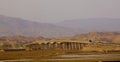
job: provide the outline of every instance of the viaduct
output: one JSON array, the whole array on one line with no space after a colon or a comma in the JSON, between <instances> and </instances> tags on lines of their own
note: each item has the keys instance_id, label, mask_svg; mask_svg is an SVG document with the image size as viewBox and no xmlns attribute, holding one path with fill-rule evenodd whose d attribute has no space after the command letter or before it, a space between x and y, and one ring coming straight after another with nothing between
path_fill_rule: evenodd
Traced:
<instances>
[{"instance_id":1,"label":"viaduct","mask_svg":"<svg viewBox=\"0 0 120 62\"><path fill-rule=\"evenodd\" d=\"M35 50L41 50L52 49L56 49L69 50L80 50L84 48L82 47L84 47L90 43L89 41L40 41L40 42L29 44L31 45L28 45L30 49Z\"/></svg>"}]
</instances>

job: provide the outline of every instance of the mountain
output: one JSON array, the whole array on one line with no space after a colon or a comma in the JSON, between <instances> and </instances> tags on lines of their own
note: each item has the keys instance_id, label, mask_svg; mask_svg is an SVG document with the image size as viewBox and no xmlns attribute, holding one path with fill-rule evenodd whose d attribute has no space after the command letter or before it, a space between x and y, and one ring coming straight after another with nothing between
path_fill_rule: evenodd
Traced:
<instances>
[{"instance_id":1,"label":"mountain","mask_svg":"<svg viewBox=\"0 0 120 62\"><path fill-rule=\"evenodd\" d=\"M1 15L0 16L0 35L3 36L5 35L8 36L14 35L12 36L16 35L29 36L36 36L51 37L58 37L67 36L71 36L75 34L76 32L74 30L67 28L57 26L52 24L46 23L42 23L34 22L18 18L5 16Z\"/></svg>"},{"instance_id":2,"label":"mountain","mask_svg":"<svg viewBox=\"0 0 120 62\"><path fill-rule=\"evenodd\" d=\"M14 36L18 35L25 36L39 36L51 38L54 37L60 37L75 36L73 35L89 32L120 32L120 19L89 19L73 20L64 21L62 22L53 24L47 23L43 23L35 22L31 21L18 18L5 16L1 15L0 16L0 36Z\"/></svg>"},{"instance_id":3,"label":"mountain","mask_svg":"<svg viewBox=\"0 0 120 62\"><path fill-rule=\"evenodd\" d=\"M112 32L116 31L114 32L118 31L119 33L120 29L120 19L115 19L103 18L100 18L96 19L85 19L71 20L63 21L56 24L56 25L69 28L72 28L80 30L81 33L92 32Z\"/></svg>"}]
</instances>

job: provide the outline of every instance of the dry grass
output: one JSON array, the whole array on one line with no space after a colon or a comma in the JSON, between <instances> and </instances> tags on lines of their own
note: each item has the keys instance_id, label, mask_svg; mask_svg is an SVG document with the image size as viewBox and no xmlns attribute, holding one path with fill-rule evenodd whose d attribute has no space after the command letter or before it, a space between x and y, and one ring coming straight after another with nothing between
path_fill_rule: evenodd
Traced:
<instances>
[{"instance_id":1,"label":"dry grass","mask_svg":"<svg viewBox=\"0 0 120 62\"><path fill-rule=\"evenodd\" d=\"M51 56L62 54L65 52L59 51L55 52L57 51L53 50L55 51L51 50L42 50L40 51L27 51L13 52L0 52L0 60L13 59L19 59L32 58L45 58Z\"/></svg>"}]
</instances>

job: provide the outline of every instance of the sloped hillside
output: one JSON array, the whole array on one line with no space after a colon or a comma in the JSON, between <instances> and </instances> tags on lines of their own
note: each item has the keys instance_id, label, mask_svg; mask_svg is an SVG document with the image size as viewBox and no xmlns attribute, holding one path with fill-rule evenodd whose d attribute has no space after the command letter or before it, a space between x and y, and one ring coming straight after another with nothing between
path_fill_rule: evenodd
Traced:
<instances>
[{"instance_id":1,"label":"sloped hillside","mask_svg":"<svg viewBox=\"0 0 120 62\"><path fill-rule=\"evenodd\" d=\"M73 30L68 28L60 27L52 24L46 23L42 23L34 22L26 20L25 20L18 18L11 17L0 15L0 35L7 35L8 36L15 35L30 36L36 36L51 37L58 37L67 36L71 36L75 34L77 33Z\"/></svg>"},{"instance_id":2,"label":"sloped hillside","mask_svg":"<svg viewBox=\"0 0 120 62\"><path fill-rule=\"evenodd\" d=\"M74 35L76 36L72 37L72 39L83 40L87 40L100 41L104 41L102 42L106 41L107 42L120 43L120 32L89 32L91 33L84 34Z\"/></svg>"},{"instance_id":3,"label":"sloped hillside","mask_svg":"<svg viewBox=\"0 0 120 62\"><path fill-rule=\"evenodd\" d=\"M57 25L64 27L77 29L80 30L81 33L94 32L111 32L112 31L113 32L120 31L120 26L119 28L120 24L120 19L116 19L106 18L94 18L92 19L84 19L70 20L63 21L56 24Z\"/></svg>"}]
</instances>

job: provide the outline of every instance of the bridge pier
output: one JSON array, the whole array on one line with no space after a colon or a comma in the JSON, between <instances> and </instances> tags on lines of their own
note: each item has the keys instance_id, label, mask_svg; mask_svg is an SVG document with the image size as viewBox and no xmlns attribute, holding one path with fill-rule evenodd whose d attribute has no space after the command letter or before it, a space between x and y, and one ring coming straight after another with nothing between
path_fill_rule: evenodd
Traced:
<instances>
[{"instance_id":1,"label":"bridge pier","mask_svg":"<svg viewBox=\"0 0 120 62\"><path fill-rule=\"evenodd\" d=\"M83 48L84 47L88 44L86 43L74 42L70 42L68 41L66 42L48 42L44 43L46 42L40 42L42 43L35 45L37 46L33 46L34 48L37 47L35 48L43 50L48 49L55 49L68 50L82 50Z\"/></svg>"}]
</instances>

